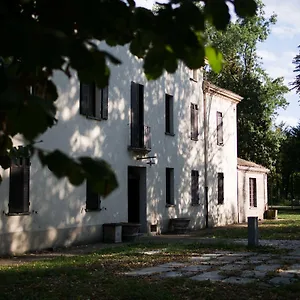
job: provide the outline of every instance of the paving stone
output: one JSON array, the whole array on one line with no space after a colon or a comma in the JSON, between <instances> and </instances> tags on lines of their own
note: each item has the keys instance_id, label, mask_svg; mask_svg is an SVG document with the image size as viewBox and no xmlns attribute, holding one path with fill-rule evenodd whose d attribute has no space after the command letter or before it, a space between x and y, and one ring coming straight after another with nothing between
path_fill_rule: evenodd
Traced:
<instances>
[{"instance_id":1,"label":"paving stone","mask_svg":"<svg viewBox=\"0 0 300 300\"><path fill-rule=\"evenodd\" d=\"M256 271L260 271L267 272L276 271L279 267L280 269L280 265L279 264L275 265L276 264L272 265L274 264L261 264L263 265L256 266L255 269Z\"/></svg>"},{"instance_id":2,"label":"paving stone","mask_svg":"<svg viewBox=\"0 0 300 300\"><path fill-rule=\"evenodd\" d=\"M162 253L165 249L161 249L159 250L155 250L149 251L141 252L142 254L151 255L158 254Z\"/></svg>"},{"instance_id":3,"label":"paving stone","mask_svg":"<svg viewBox=\"0 0 300 300\"><path fill-rule=\"evenodd\" d=\"M236 261L235 264L242 265L247 265L250 263L248 261L244 260L238 260L240 261Z\"/></svg>"},{"instance_id":4,"label":"paving stone","mask_svg":"<svg viewBox=\"0 0 300 300\"><path fill-rule=\"evenodd\" d=\"M191 279L201 281L209 280L212 281L220 281L224 279L225 277L221 275L220 275L218 271L213 271L209 272L206 272L189 278Z\"/></svg>"},{"instance_id":5,"label":"paving stone","mask_svg":"<svg viewBox=\"0 0 300 300\"><path fill-rule=\"evenodd\" d=\"M241 273L240 277L253 278L262 278L266 276L267 272L260 271L246 270Z\"/></svg>"},{"instance_id":6,"label":"paving stone","mask_svg":"<svg viewBox=\"0 0 300 300\"><path fill-rule=\"evenodd\" d=\"M180 272L170 271L171 272L166 272L161 274L160 277L163 278L172 278L181 277L184 275Z\"/></svg>"},{"instance_id":7,"label":"paving stone","mask_svg":"<svg viewBox=\"0 0 300 300\"><path fill-rule=\"evenodd\" d=\"M151 275L157 273L166 272L169 270L165 267L158 266L156 267L151 267L142 269L129 272L125 273L125 275L134 276L140 276Z\"/></svg>"},{"instance_id":8,"label":"paving stone","mask_svg":"<svg viewBox=\"0 0 300 300\"><path fill-rule=\"evenodd\" d=\"M248 257L250 258L246 258L248 263L253 264L263 264L264 263L263 260L261 260L255 257Z\"/></svg>"},{"instance_id":9,"label":"paving stone","mask_svg":"<svg viewBox=\"0 0 300 300\"><path fill-rule=\"evenodd\" d=\"M207 265L189 265L191 266L186 266L182 268L178 269L182 272L198 272L205 271L211 268L211 266Z\"/></svg>"},{"instance_id":10,"label":"paving stone","mask_svg":"<svg viewBox=\"0 0 300 300\"><path fill-rule=\"evenodd\" d=\"M222 281L222 282L227 283L244 284L246 284L254 282L256 280L253 278L249 278L233 277L229 277L223 280Z\"/></svg>"},{"instance_id":11,"label":"paving stone","mask_svg":"<svg viewBox=\"0 0 300 300\"><path fill-rule=\"evenodd\" d=\"M206 254L202 254L201 257L209 257L213 258L218 257L224 255L220 253L208 253Z\"/></svg>"},{"instance_id":12,"label":"paving stone","mask_svg":"<svg viewBox=\"0 0 300 300\"><path fill-rule=\"evenodd\" d=\"M166 263L158 266L158 267L165 268L172 268L183 267L187 265L185 263L173 262L168 262L170 263Z\"/></svg>"},{"instance_id":13,"label":"paving stone","mask_svg":"<svg viewBox=\"0 0 300 300\"><path fill-rule=\"evenodd\" d=\"M282 265L282 261L278 259L270 259L272 260L268 260L264 263L266 264L281 265Z\"/></svg>"},{"instance_id":14,"label":"paving stone","mask_svg":"<svg viewBox=\"0 0 300 300\"><path fill-rule=\"evenodd\" d=\"M300 258L300 251L299 247L295 247L297 248L299 248L289 253L288 255L299 256Z\"/></svg>"},{"instance_id":15,"label":"paving stone","mask_svg":"<svg viewBox=\"0 0 300 300\"><path fill-rule=\"evenodd\" d=\"M220 266L220 270L225 271L232 271L241 270L241 265L232 264L229 264L225 265L221 267Z\"/></svg>"},{"instance_id":16,"label":"paving stone","mask_svg":"<svg viewBox=\"0 0 300 300\"><path fill-rule=\"evenodd\" d=\"M283 277L275 277L273 278L268 282L274 285L283 285L292 283L296 281L297 280L293 278Z\"/></svg>"},{"instance_id":17,"label":"paving stone","mask_svg":"<svg viewBox=\"0 0 300 300\"><path fill-rule=\"evenodd\" d=\"M226 255L231 256L240 257L238 256L242 257L246 257L253 256L253 253L249 252L236 252L234 253L230 253ZM257 255L256 253L255 255Z\"/></svg>"},{"instance_id":18,"label":"paving stone","mask_svg":"<svg viewBox=\"0 0 300 300\"><path fill-rule=\"evenodd\" d=\"M197 256L193 256L189 258L190 260L195 261L208 261L212 258L210 257Z\"/></svg>"},{"instance_id":19,"label":"paving stone","mask_svg":"<svg viewBox=\"0 0 300 300\"><path fill-rule=\"evenodd\" d=\"M217 258L219 259L218 260L227 262L229 263L234 262L238 259L236 257L230 256L222 256Z\"/></svg>"}]
</instances>

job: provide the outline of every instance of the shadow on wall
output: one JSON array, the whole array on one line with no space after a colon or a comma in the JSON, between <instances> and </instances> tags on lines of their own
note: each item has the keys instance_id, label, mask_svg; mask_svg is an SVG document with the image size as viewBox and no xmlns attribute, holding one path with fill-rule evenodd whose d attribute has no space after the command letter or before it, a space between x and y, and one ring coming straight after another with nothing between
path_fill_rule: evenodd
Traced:
<instances>
[{"instance_id":1,"label":"shadow on wall","mask_svg":"<svg viewBox=\"0 0 300 300\"><path fill-rule=\"evenodd\" d=\"M176 217L191 217L190 227L205 227L204 162L203 100L202 76L197 83L190 80L190 71L181 64L174 75L166 74L157 81L147 82L142 70L142 62L130 55L126 47L115 47L110 50L124 63L120 66L111 68L111 76L109 88L108 120L99 121L89 119L79 114L79 83L75 74L70 81L60 73L55 74L55 81L58 85L59 99L57 103L59 124L40 137L44 141L39 147L50 150L59 149L75 157L85 155L104 159L111 164L119 180L120 187L101 202L103 210L95 212L85 212L85 184L75 188L65 180L58 180L46 169L42 169L36 157L33 158L31 170L30 207L31 215L8 217L2 214L0 226L2 235L0 245L2 252L22 252L27 250L59 246L68 246L75 243L94 241L101 238L101 224L106 223L127 221L127 166L145 166L145 162L135 160L136 156L128 152L130 113L130 85L131 81L145 85L145 110L144 114L145 124L151 127L152 143L151 155L157 156L157 164L147 168L147 219L150 224L158 223L162 230L167 230L168 219ZM219 161L226 159L223 152L215 147L216 135L215 128L209 130L209 155L208 167L210 196L209 201L211 224L217 224L221 221L227 223L235 217L230 217L216 206L217 173L220 169ZM175 136L165 136L165 92L174 96L174 122ZM175 207L166 207L165 172L166 167L174 168ZM190 102L199 104L199 141L191 141ZM200 201L198 206L191 206L191 170L199 170ZM2 211L7 211L9 178L7 171L0 192L2 200ZM227 131L226 123L223 131ZM228 139L235 138L229 135Z\"/></svg>"}]
</instances>

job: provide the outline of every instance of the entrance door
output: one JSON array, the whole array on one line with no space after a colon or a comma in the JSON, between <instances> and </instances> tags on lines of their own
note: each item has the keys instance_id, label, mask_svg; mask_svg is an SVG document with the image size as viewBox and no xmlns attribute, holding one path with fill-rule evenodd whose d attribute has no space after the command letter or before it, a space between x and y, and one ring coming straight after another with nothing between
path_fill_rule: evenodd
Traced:
<instances>
[{"instance_id":1,"label":"entrance door","mask_svg":"<svg viewBox=\"0 0 300 300\"><path fill-rule=\"evenodd\" d=\"M146 168L140 167L128 167L128 223L141 223L141 232L147 232L146 211Z\"/></svg>"}]
</instances>

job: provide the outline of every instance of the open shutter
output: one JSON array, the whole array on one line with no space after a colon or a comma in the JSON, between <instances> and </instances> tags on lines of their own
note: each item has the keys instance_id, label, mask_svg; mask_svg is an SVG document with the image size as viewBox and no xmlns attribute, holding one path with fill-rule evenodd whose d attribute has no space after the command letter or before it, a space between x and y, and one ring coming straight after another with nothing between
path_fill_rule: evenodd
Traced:
<instances>
[{"instance_id":1,"label":"open shutter","mask_svg":"<svg viewBox=\"0 0 300 300\"><path fill-rule=\"evenodd\" d=\"M108 95L109 89L108 91L108 86L106 86L106 87L102 89L101 107L101 118L105 120L109 119L108 118Z\"/></svg>"},{"instance_id":2,"label":"open shutter","mask_svg":"<svg viewBox=\"0 0 300 300\"><path fill-rule=\"evenodd\" d=\"M80 114L92 117L95 117L95 84L91 84L81 83L80 86Z\"/></svg>"},{"instance_id":3,"label":"open shutter","mask_svg":"<svg viewBox=\"0 0 300 300\"><path fill-rule=\"evenodd\" d=\"M195 117L194 110L194 104L191 103L190 109L191 127L191 139L194 139L195 134L194 133L194 128L195 120L194 122Z\"/></svg>"},{"instance_id":4,"label":"open shutter","mask_svg":"<svg viewBox=\"0 0 300 300\"><path fill-rule=\"evenodd\" d=\"M192 188L192 204L199 204L199 173L200 172L193 170L191 174Z\"/></svg>"},{"instance_id":5,"label":"open shutter","mask_svg":"<svg viewBox=\"0 0 300 300\"><path fill-rule=\"evenodd\" d=\"M30 165L29 158L24 158L19 160L19 164L12 164L10 168L10 176L9 199L9 213L25 213L29 212L29 191L30 169Z\"/></svg>"},{"instance_id":6,"label":"open shutter","mask_svg":"<svg viewBox=\"0 0 300 300\"><path fill-rule=\"evenodd\" d=\"M217 144L219 145L223 145L223 117L221 112L217 112Z\"/></svg>"},{"instance_id":7,"label":"open shutter","mask_svg":"<svg viewBox=\"0 0 300 300\"><path fill-rule=\"evenodd\" d=\"M194 130L195 140L198 140L199 131L198 130L199 119L198 110L198 105L194 105Z\"/></svg>"},{"instance_id":8,"label":"open shutter","mask_svg":"<svg viewBox=\"0 0 300 300\"><path fill-rule=\"evenodd\" d=\"M87 180L86 187L86 210L99 210L100 208L100 198L99 194L94 192L89 182Z\"/></svg>"},{"instance_id":9,"label":"open shutter","mask_svg":"<svg viewBox=\"0 0 300 300\"><path fill-rule=\"evenodd\" d=\"M134 147L139 147L139 102L138 104L139 97L138 99L139 93L139 86L137 83L131 82L131 130L131 146Z\"/></svg>"},{"instance_id":10,"label":"open shutter","mask_svg":"<svg viewBox=\"0 0 300 300\"><path fill-rule=\"evenodd\" d=\"M218 204L223 204L224 202L224 174L222 173L218 173Z\"/></svg>"}]
</instances>

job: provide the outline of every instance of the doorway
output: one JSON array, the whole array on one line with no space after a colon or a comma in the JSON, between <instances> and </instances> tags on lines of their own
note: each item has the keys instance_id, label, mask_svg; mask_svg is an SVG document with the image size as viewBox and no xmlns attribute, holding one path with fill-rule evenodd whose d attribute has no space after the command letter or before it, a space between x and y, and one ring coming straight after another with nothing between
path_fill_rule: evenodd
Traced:
<instances>
[{"instance_id":1,"label":"doorway","mask_svg":"<svg viewBox=\"0 0 300 300\"><path fill-rule=\"evenodd\" d=\"M141 232L146 234L147 230L146 209L147 209L146 204L146 167L133 167L129 166L128 169L128 223L141 223Z\"/></svg>"}]
</instances>

